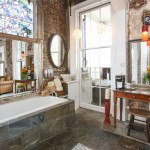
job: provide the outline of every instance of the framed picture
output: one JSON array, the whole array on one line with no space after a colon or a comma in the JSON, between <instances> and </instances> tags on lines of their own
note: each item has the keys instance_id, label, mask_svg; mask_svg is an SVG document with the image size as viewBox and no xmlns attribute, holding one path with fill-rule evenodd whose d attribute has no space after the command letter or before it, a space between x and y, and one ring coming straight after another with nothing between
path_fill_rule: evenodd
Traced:
<instances>
[{"instance_id":1,"label":"framed picture","mask_svg":"<svg viewBox=\"0 0 150 150\"><path fill-rule=\"evenodd\" d=\"M143 10L142 21L143 19L143 24L150 25L150 11L146 10L144 12Z\"/></svg>"},{"instance_id":2,"label":"framed picture","mask_svg":"<svg viewBox=\"0 0 150 150\"><path fill-rule=\"evenodd\" d=\"M150 25L150 16L144 16L144 22L146 25Z\"/></svg>"}]
</instances>

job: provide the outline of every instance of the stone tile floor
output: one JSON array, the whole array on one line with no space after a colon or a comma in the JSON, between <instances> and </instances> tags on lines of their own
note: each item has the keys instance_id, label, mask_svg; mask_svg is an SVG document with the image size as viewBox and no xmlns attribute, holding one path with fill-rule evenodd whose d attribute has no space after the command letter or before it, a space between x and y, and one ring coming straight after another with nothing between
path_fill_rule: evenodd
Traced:
<instances>
[{"instance_id":1,"label":"stone tile floor","mask_svg":"<svg viewBox=\"0 0 150 150\"><path fill-rule=\"evenodd\" d=\"M75 150L73 149L80 150L88 150L87 147L90 149L95 150L150 150L150 145L145 141L147 141L146 134L135 131L131 131L131 136L134 134L135 138L126 136L127 130L127 123L122 123L118 121L117 124L117 129L114 129L113 125L104 126L103 123L104 118L104 114L81 108L76 111L76 119L75 123L71 125L67 132L64 133L52 139L34 149L39 150ZM83 148L78 148L78 145L82 146L83 144ZM113 118L111 118L112 123L113 122ZM141 140L137 140L138 137Z\"/></svg>"}]
</instances>

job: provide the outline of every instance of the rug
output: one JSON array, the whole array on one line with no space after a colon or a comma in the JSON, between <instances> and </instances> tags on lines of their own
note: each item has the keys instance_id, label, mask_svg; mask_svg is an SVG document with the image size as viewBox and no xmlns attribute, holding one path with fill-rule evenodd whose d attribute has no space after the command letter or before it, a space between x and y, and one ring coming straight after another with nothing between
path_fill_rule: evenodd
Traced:
<instances>
[{"instance_id":1,"label":"rug","mask_svg":"<svg viewBox=\"0 0 150 150\"><path fill-rule=\"evenodd\" d=\"M87 147L82 144L78 143L72 150L93 150Z\"/></svg>"}]
</instances>

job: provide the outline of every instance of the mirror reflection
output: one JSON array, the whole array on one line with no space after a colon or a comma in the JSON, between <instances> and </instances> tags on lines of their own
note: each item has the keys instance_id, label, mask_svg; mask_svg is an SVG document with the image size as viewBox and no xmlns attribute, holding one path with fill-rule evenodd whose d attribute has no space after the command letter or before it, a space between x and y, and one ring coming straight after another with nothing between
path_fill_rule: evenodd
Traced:
<instances>
[{"instance_id":1,"label":"mirror reflection","mask_svg":"<svg viewBox=\"0 0 150 150\"><path fill-rule=\"evenodd\" d=\"M0 76L4 76L5 75L6 61L6 40L2 39L0 39Z\"/></svg>"},{"instance_id":2,"label":"mirror reflection","mask_svg":"<svg viewBox=\"0 0 150 150\"><path fill-rule=\"evenodd\" d=\"M52 39L50 47L50 51L51 59L53 63L56 67L60 67L63 63L65 54L65 47L63 39L58 35L54 35Z\"/></svg>"},{"instance_id":3,"label":"mirror reflection","mask_svg":"<svg viewBox=\"0 0 150 150\"><path fill-rule=\"evenodd\" d=\"M129 65L130 69L130 79L132 83L139 84L149 84L150 77L149 79L148 74L148 69L150 66L150 48L148 47L146 42L143 42L139 40L137 41L131 41L129 47L130 45L130 67Z\"/></svg>"}]
</instances>

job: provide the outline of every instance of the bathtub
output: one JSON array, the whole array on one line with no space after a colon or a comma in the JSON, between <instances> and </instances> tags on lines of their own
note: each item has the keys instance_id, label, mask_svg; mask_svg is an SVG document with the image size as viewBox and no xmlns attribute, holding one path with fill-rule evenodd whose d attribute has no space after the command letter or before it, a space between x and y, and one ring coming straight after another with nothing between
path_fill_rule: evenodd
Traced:
<instances>
[{"instance_id":1,"label":"bathtub","mask_svg":"<svg viewBox=\"0 0 150 150\"><path fill-rule=\"evenodd\" d=\"M13 148L17 146L17 149L25 149L23 150L31 149L48 140L68 130L69 126L73 124L75 119L75 114L74 101L56 97L51 96L43 97L39 96L35 96L37 97L27 98L24 100L17 101L5 104L0 105L0 147L4 147L5 150L15 149Z\"/></svg>"},{"instance_id":2,"label":"bathtub","mask_svg":"<svg viewBox=\"0 0 150 150\"><path fill-rule=\"evenodd\" d=\"M50 96L43 97L39 96L35 96L37 97L30 98L26 100L17 101L15 102L9 103L2 105L0 105L0 126L5 123L8 122L13 122L13 120L20 119L21 117L25 118L24 117L30 114L31 115L35 114L34 113L42 111L46 109L46 108L53 107L57 105L69 101L66 99Z\"/></svg>"}]
</instances>

